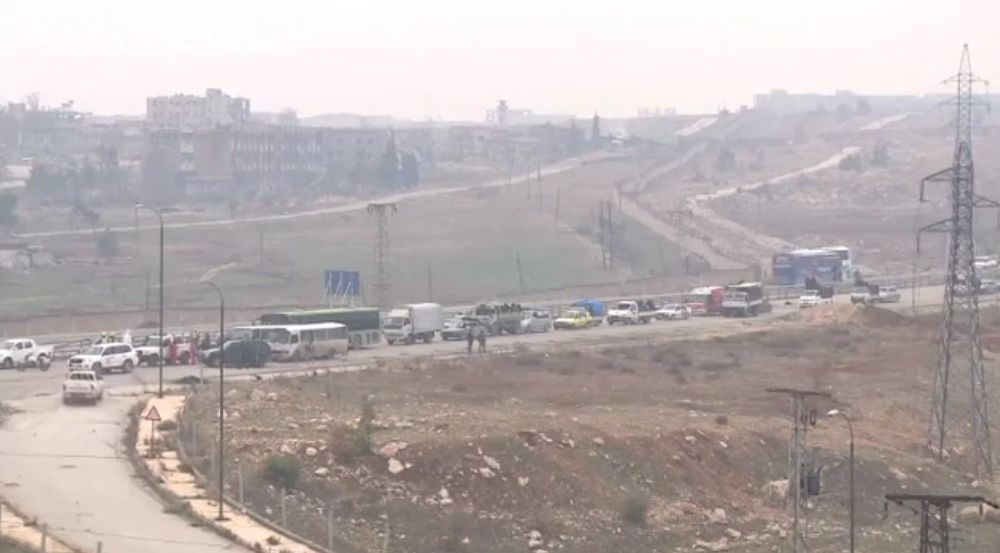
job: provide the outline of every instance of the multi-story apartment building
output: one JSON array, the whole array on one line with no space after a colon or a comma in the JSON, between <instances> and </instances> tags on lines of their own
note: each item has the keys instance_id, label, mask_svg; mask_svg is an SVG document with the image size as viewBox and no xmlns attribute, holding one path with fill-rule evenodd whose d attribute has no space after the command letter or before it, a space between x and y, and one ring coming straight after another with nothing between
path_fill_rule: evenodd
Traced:
<instances>
[{"instance_id":1,"label":"multi-story apartment building","mask_svg":"<svg viewBox=\"0 0 1000 553\"><path fill-rule=\"evenodd\" d=\"M146 121L150 129L204 130L224 126L238 125L250 119L250 103L248 99L230 96L217 89L209 88L204 96L180 94L147 98Z\"/></svg>"}]
</instances>

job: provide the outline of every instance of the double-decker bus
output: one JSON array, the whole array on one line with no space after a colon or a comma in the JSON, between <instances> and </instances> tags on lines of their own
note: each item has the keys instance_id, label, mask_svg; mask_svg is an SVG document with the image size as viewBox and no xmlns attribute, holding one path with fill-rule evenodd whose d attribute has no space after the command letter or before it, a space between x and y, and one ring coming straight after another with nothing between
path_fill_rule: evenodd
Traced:
<instances>
[{"instance_id":1,"label":"double-decker bus","mask_svg":"<svg viewBox=\"0 0 1000 553\"><path fill-rule=\"evenodd\" d=\"M380 344L382 337L380 314L379 309L374 307L342 307L337 308L310 310L297 310L264 314L260 318L260 324L265 325L302 325L333 322L346 325L351 349L355 349Z\"/></svg>"}]
</instances>

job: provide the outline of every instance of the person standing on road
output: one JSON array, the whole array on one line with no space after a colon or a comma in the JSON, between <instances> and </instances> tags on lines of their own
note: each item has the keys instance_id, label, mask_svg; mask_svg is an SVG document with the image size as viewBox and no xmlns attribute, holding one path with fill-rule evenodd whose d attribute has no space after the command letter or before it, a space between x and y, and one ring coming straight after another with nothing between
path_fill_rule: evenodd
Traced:
<instances>
[{"instance_id":1,"label":"person standing on road","mask_svg":"<svg viewBox=\"0 0 1000 553\"><path fill-rule=\"evenodd\" d=\"M467 353L470 354L472 353L474 338L473 327L468 325L466 334L467 344Z\"/></svg>"},{"instance_id":2,"label":"person standing on road","mask_svg":"<svg viewBox=\"0 0 1000 553\"><path fill-rule=\"evenodd\" d=\"M478 351L481 355L486 353L486 337L487 339L486 331L484 327L479 327L478 342L479 346Z\"/></svg>"}]
</instances>

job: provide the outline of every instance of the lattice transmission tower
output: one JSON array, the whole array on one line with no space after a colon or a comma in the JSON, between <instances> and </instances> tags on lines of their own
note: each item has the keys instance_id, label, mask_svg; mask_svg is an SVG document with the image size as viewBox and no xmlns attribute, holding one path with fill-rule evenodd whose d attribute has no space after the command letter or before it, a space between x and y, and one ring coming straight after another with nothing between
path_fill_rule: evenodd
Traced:
<instances>
[{"instance_id":1,"label":"lattice transmission tower","mask_svg":"<svg viewBox=\"0 0 1000 553\"><path fill-rule=\"evenodd\" d=\"M918 229L917 248L919 253L920 235L925 232L948 233L948 255L943 309L944 315L937 370L932 393L932 408L928 431L928 445L939 461L944 459L948 426L949 377L953 366L959 368L961 377L968 371L971 396L971 423L976 475L993 478L991 444L987 401L980 336L979 307L976 292L979 284L974 263L974 209L981 207L999 207L999 203L975 194L972 140L972 111L977 102L973 93L976 84L986 82L972 74L968 45L963 50L958 73L945 81L956 85L956 97L948 103L956 107L955 146L952 165L923 179L920 186L920 201L925 202L925 185L930 182L950 183L950 217Z\"/></svg>"},{"instance_id":2,"label":"lattice transmission tower","mask_svg":"<svg viewBox=\"0 0 1000 553\"><path fill-rule=\"evenodd\" d=\"M389 307L391 288L391 273L389 255L388 215L397 211L396 203L369 203L366 210L376 217L376 231L374 255L376 267L376 277L375 288L378 306L384 308Z\"/></svg>"}]
</instances>

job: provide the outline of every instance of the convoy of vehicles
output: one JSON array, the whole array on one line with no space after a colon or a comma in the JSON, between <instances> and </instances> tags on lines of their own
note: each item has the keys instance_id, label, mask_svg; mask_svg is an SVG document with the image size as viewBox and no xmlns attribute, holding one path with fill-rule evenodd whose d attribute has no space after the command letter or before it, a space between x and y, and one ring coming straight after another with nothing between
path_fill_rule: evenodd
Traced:
<instances>
[{"instance_id":1,"label":"convoy of vehicles","mask_svg":"<svg viewBox=\"0 0 1000 553\"><path fill-rule=\"evenodd\" d=\"M15 368L36 367L46 371L49 367L53 356L53 347L36 344L34 340L25 338L7 339L0 344L0 367L7 369Z\"/></svg>"},{"instance_id":2,"label":"convoy of vehicles","mask_svg":"<svg viewBox=\"0 0 1000 553\"><path fill-rule=\"evenodd\" d=\"M64 404L68 404L73 402L81 400L96 404L103 399L103 380L99 371L89 370L72 370L68 375L66 380L62 383L62 399Z\"/></svg>"},{"instance_id":3,"label":"convoy of vehicles","mask_svg":"<svg viewBox=\"0 0 1000 553\"><path fill-rule=\"evenodd\" d=\"M421 303L407 305L392 309L388 314L382 325L386 341L391 345L397 343L413 344L417 339L427 343L432 341L436 333L443 330L443 310L441 305L436 303Z\"/></svg>"},{"instance_id":4,"label":"convoy of vehicles","mask_svg":"<svg viewBox=\"0 0 1000 553\"><path fill-rule=\"evenodd\" d=\"M571 330L576 330L589 328L598 324L588 311L583 308L571 308L565 312L552 323L556 330L562 329Z\"/></svg>"},{"instance_id":5,"label":"convoy of vehicles","mask_svg":"<svg viewBox=\"0 0 1000 553\"><path fill-rule=\"evenodd\" d=\"M246 326L234 328L230 334L232 338L240 340L253 340L265 342L270 348L271 358L277 361L299 361L331 358L337 355L346 355L349 348L349 336L347 327L339 323L317 323L313 324L265 325Z\"/></svg>"},{"instance_id":6,"label":"convoy of vehicles","mask_svg":"<svg viewBox=\"0 0 1000 553\"><path fill-rule=\"evenodd\" d=\"M70 358L68 363L70 371L92 371L99 374L117 371L124 373L131 373L134 367L138 365L138 356L130 344L123 343L108 343L93 346Z\"/></svg>"},{"instance_id":7,"label":"convoy of vehicles","mask_svg":"<svg viewBox=\"0 0 1000 553\"><path fill-rule=\"evenodd\" d=\"M689 309L692 315L697 316L717 315L722 313L722 304L724 292L724 288L720 286L705 286L692 289L686 296L685 304Z\"/></svg>"},{"instance_id":8,"label":"convoy of vehicles","mask_svg":"<svg viewBox=\"0 0 1000 553\"><path fill-rule=\"evenodd\" d=\"M771 311L771 307L764 294L764 285L759 282L742 283L727 285L724 292L722 307L723 315L729 317L743 316L741 317L753 316Z\"/></svg>"},{"instance_id":9,"label":"convoy of vehicles","mask_svg":"<svg viewBox=\"0 0 1000 553\"><path fill-rule=\"evenodd\" d=\"M336 308L313 310L298 310L265 314L260 317L260 324L265 325L298 325L322 323L339 323L347 327L350 349L355 349L378 345L382 339L382 333L379 309L374 307L342 307Z\"/></svg>"},{"instance_id":10,"label":"convoy of vehicles","mask_svg":"<svg viewBox=\"0 0 1000 553\"><path fill-rule=\"evenodd\" d=\"M552 314L547 311L540 311L536 310L529 313L521 322L521 332L526 333L543 333L552 330L553 326Z\"/></svg>"},{"instance_id":11,"label":"convoy of vehicles","mask_svg":"<svg viewBox=\"0 0 1000 553\"><path fill-rule=\"evenodd\" d=\"M1000 259L996 256L976 256L974 259L974 265L976 269L986 269L997 268L1000 264Z\"/></svg>"},{"instance_id":12,"label":"convoy of vehicles","mask_svg":"<svg viewBox=\"0 0 1000 553\"><path fill-rule=\"evenodd\" d=\"M624 300L618 302L614 307L608 310L607 317L608 324L612 325L616 323L631 324L648 323L657 317L657 309L651 300Z\"/></svg>"}]
</instances>

